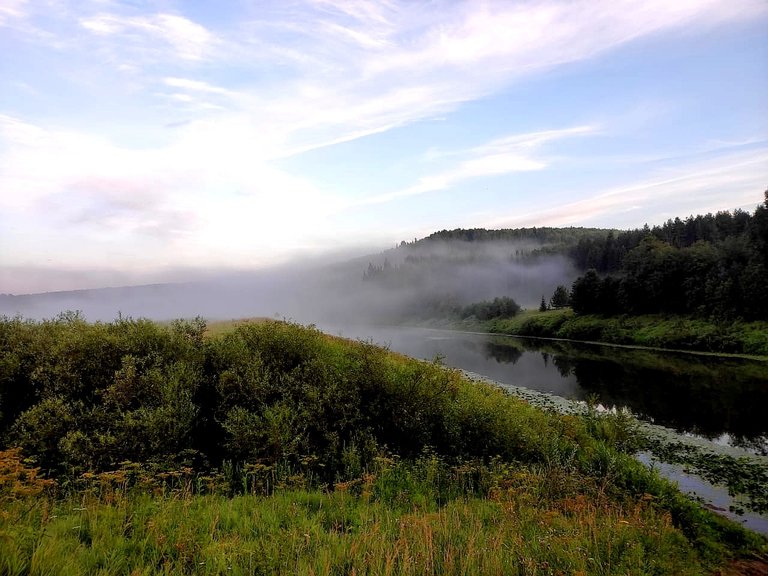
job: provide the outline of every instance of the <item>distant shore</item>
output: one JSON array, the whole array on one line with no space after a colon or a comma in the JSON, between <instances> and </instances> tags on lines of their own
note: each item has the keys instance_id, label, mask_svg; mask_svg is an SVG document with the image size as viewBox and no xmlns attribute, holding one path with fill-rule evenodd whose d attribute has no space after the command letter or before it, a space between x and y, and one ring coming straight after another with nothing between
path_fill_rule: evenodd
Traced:
<instances>
[{"instance_id":1,"label":"distant shore","mask_svg":"<svg viewBox=\"0 0 768 576\"><path fill-rule=\"evenodd\" d=\"M514 317L484 321L470 320L444 323L439 327L527 337L552 339L672 351L692 352L735 356L768 361L768 321L714 320L670 315L616 316L576 315L569 309L542 311L524 311Z\"/></svg>"}]
</instances>

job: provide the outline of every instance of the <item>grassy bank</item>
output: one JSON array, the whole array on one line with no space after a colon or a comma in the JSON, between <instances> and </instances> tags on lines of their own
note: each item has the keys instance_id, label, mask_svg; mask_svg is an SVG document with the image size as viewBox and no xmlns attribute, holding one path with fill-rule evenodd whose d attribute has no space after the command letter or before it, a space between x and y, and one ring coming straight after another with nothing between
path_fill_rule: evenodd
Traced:
<instances>
[{"instance_id":1,"label":"grassy bank","mask_svg":"<svg viewBox=\"0 0 768 576\"><path fill-rule=\"evenodd\" d=\"M768 357L768 322L718 321L678 316L658 315L604 317L591 315L575 315L570 309L544 311L525 311L513 318L492 320L472 327L480 327L490 332L540 337L546 337L670 349Z\"/></svg>"},{"instance_id":2,"label":"grassy bank","mask_svg":"<svg viewBox=\"0 0 768 576\"><path fill-rule=\"evenodd\" d=\"M339 484L333 490L281 489L268 496L171 493L160 496L103 488L66 499L5 503L0 524L0 571L4 574L390 574L699 574L707 572L707 560L651 499L621 502L603 495L595 482L586 490L579 474L522 468L488 472L491 482L482 495L457 496L441 502L436 493L440 462L429 459L411 464L396 464L365 477L360 483Z\"/></svg>"},{"instance_id":3,"label":"grassy bank","mask_svg":"<svg viewBox=\"0 0 768 576\"><path fill-rule=\"evenodd\" d=\"M6 320L0 323L0 399L3 407L0 464L0 574L224 574L708 574L737 557L767 554L765 540L701 508L630 456L636 445L630 424L619 415L565 416L535 408L492 386L474 383L439 365L414 361L365 343L351 342L283 322L250 322L207 336L204 322L164 324L122 319L111 324L89 324L70 316L43 323Z\"/></svg>"}]
</instances>

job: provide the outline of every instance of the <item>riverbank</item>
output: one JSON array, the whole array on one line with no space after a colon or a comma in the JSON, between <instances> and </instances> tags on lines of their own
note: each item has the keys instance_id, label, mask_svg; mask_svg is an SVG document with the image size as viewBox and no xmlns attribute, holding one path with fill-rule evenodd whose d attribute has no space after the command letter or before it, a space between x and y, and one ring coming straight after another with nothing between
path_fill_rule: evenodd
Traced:
<instances>
[{"instance_id":1,"label":"riverbank","mask_svg":"<svg viewBox=\"0 0 768 576\"><path fill-rule=\"evenodd\" d=\"M110 324L88 324L72 317L42 324L11 320L1 323L6 426L0 450L0 574L158 573L391 574L577 573L590 574L711 574L731 560L768 553L765 539L707 511L632 457L636 447L623 419L610 414L566 415L535 407L489 384L474 382L436 363L417 361L364 342L354 342L283 322L251 322L215 336L206 336L204 322L160 324L122 319Z\"/></svg>"},{"instance_id":2,"label":"riverbank","mask_svg":"<svg viewBox=\"0 0 768 576\"><path fill-rule=\"evenodd\" d=\"M576 315L569 309L542 311L525 311L512 318L496 319L483 322L477 321L463 321L450 323L449 327L520 336L555 338L578 341L634 346L670 350L705 352L720 354L732 354L768 360L768 321L717 321L679 316L657 315L607 317L591 315Z\"/></svg>"},{"instance_id":3,"label":"riverbank","mask_svg":"<svg viewBox=\"0 0 768 576\"><path fill-rule=\"evenodd\" d=\"M679 433L669 428L634 418L629 412L621 411L614 416L635 436L636 456L645 463L667 471L665 476L676 482L683 480L689 494L701 499L704 504L731 519L768 536L768 457L751 453L735 447L716 444L694 436ZM573 414L588 418L595 418L604 410L601 406L562 398L554 395L503 383L473 372L461 370L472 381L495 385L535 406L565 414Z\"/></svg>"}]
</instances>

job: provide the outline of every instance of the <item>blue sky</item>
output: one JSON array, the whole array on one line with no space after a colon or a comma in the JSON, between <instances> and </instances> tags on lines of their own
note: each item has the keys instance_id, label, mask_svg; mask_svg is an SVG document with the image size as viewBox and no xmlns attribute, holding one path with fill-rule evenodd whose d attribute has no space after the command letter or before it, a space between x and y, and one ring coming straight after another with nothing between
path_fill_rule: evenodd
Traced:
<instances>
[{"instance_id":1,"label":"blue sky","mask_svg":"<svg viewBox=\"0 0 768 576\"><path fill-rule=\"evenodd\" d=\"M768 183L768 4L763 0L644 1L592 0L481 2L328 0L202 2L82 0L0 0L0 292L17 293L193 278L203 271L252 269L297 257L381 249L444 228L550 226L636 227L677 216L736 208L755 209Z\"/></svg>"}]
</instances>

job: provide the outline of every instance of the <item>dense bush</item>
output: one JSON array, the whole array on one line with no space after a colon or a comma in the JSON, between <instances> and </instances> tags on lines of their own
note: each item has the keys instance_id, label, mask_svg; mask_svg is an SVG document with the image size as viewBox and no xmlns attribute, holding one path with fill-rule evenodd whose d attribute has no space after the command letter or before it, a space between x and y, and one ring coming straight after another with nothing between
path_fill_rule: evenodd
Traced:
<instances>
[{"instance_id":1,"label":"dense bush","mask_svg":"<svg viewBox=\"0 0 768 576\"><path fill-rule=\"evenodd\" d=\"M75 315L39 323L5 319L0 324L4 361L0 375L3 416L2 447L18 446L45 470L57 475L109 470L128 460L168 469L186 465L198 470L246 465L283 466L307 472L321 484L357 476L384 452L407 458L417 458L427 447L451 461L500 458L507 462L567 464L590 471L600 441L582 421L542 412L490 385L469 382L457 372L390 353L372 344L333 338L313 329L282 322L249 323L214 338L203 338L204 323L197 321L163 325L126 319L107 324L88 324Z\"/></svg>"},{"instance_id":2,"label":"dense bush","mask_svg":"<svg viewBox=\"0 0 768 576\"><path fill-rule=\"evenodd\" d=\"M159 458L175 454L185 446L196 416L192 397L202 380L205 355L203 351L203 321L179 322L163 327L149 321L121 319L109 324L89 324L77 315L66 314L52 320L39 323L6 318L0 324L0 350L4 359L0 366L0 430L4 445L12 440L47 468L70 467L104 467L119 459Z\"/></svg>"},{"instance_id":3,"label":"dense bush","mask_svg":"<svg viewBox=\"0 0 768 576\"><path fill-rule=\"evenodd\" d=\"M562 435L563 421L532 408L489 386L471 384L443 367L389 354L386 350L364 342L350 342L327 336L316 330L280 322L246 324L217 338L203 339L205 325L200 321L160 325L141 320L121 319L109 324L88 324L77 316L66 315L40 323L5 318L0 324L3 361L0 365L0 399L2 407L2 446L17 445L46 470L61 473L108 469L125 460L200 467L219 466L224 462L299 463L310 458L317 462L316 475L330 481L345 475L352 459L364 468L384 447L406 458L418 454L427 446L450 458L499 456L528 461L545 458L548 447L539 444L538 438L558 433L573 452L584 433L574 426Z\"/></svg>"},{"instance_id":4,"label":"dense bush","mask_svg":"<svg viewBox=\"0 0 768 576\"><path fill-rule=\"evenodd\" d=\"M425 363L390 353L371 344L330 337L314 329L281 322L247 323L216 337L204 337L205 324L200 320L163 325L124 318L108 324L88 324L76 315L64 315L48 322L0 319L0 383L0 496L8 502L52 487L39 473L57 478L74 502L90 498L98 514L121 510L126 533L117 533L100 519L98 551L134 546L132 533L142 534L148 523L134 523L126 510L143 502L134 494L162 494L188 499L194 494L273 493L276 489L305 491L290 498L326 499L316 489L353 493L357 507L372 500L388 518L418 510L427 512L466 498L484 498L469 504L473 514L491 502L497 521L513 518L505 506L547 521L548 511L568 510L574 501L588 502L588 518L610 523L601 537L612 539L626 510L643 508L671 540L651 544L691 553L691 546L718 563L726 550L755 550L760 540L702 510L621 450L633 450L633 431L627 418L604 416L563 416L537 409L491 385L472 382L436 363ZM0 529L17 540L0 540L5 557L18 564L0 566L0 573L27 573L26 564L45 539L18 540L27 527L28 504L14 504L9 516L0 516ZM323 531L339 535L360 529L354 515L342 511L318 522ZM34 504L35 526L56 525L47 500ZM57 566L73 547L68 538L55 537L61 548L50 562ZM546 560L570 566L584 554L559 552ZM196 526L195 521L178 522L162 538L174 538ZM89 551L96 530L88 527L77 533ZM636 556L619 551L604 562L636 562ZM123 562L137 563L135 548L125 548ZM148 546L147 554L166 554L162 542ZM508 538L522 538L515 531L526 522L513 520ZM209 556L196 552L189 554L196 567ZM451 524L461 540L469 534L460 524ZM651 539L653 532L637 524L638 534ZM674 526L680 526L689 540L686 544ZM61 514L72 519L71 502ZM583 532L583 522L576 521L572 527ZM185 501L204 506L207 499ZM654 562L653 552L642 562Z\"/></svg>"}]
</instances>

